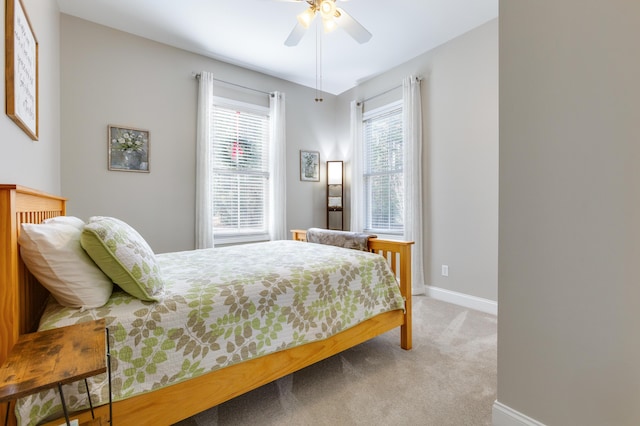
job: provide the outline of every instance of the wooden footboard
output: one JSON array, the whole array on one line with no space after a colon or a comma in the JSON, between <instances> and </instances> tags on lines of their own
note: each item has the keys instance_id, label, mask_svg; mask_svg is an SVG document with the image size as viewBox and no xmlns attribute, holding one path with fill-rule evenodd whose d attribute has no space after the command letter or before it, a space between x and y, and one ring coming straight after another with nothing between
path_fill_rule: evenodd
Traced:
<instances>
[{"instance_id":1,"label":"wooden footboard","mask_svg":"<svg viewBox=\"0 0 640 426\"><path fill-rule=\"evenodd\" d=\"M401 328L401 347L406 350L412 349L412 296L411 255L411 246L414 242L394 241L375 239L369 239L369 251L380 254L388 260L391 268L397 276L401 292L405 300L405 305L404 322Z\"/></svg>"},{"instance_id":2,"label":"wooden footboard","mask_svg":"<svg viewBox=\"0 0 640 426\"><path fill-rule=\"evenodd\" d=\"M400 326L401 332L401 347L411 349L411 242L396 242L377 239L371 239L369 249L384 256L397 276L402 294L405 298L405 311L398 310L381 314L325 340L304 345L258 358L209 373L199 377L145 394L114 402L113 407L113 416L115 424L148 424L167 425L172 424L359 344ZM18 239L21 223L39 223L48 218L66 214L66 199L15 185L0 185L0 363L4 360L20 334L34 331L41 315L48 293L27 271L19 256ZM71 416L83 422L92 419L89 411ZM108 406L97 407L97 415L104 419L108 418ZM0 418L4 418L7 407L3 404L0 408ZM48 425L58 425L62 422L56 419ZM9 424L15 424L15 418L11 414ZM304 236L303 231L297 231L299 236Z\"/></svg>"}]
</instances>

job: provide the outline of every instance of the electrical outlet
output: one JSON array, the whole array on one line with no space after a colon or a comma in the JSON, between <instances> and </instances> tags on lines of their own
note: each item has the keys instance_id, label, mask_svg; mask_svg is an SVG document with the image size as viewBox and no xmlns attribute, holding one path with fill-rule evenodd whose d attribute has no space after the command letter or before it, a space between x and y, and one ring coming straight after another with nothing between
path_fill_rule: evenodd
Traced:
<instances>
[{"instance_id":1,"label":"electrical outlet","mask_svg":"<svg viewBox=\"0 0 640 426\"><path fill-rule=\"evenodd\" d=\"M443 276L448 277L449 273L449 269L448 265L442 265L441 270L442 277Z\"/></svg>"}]
</instances>

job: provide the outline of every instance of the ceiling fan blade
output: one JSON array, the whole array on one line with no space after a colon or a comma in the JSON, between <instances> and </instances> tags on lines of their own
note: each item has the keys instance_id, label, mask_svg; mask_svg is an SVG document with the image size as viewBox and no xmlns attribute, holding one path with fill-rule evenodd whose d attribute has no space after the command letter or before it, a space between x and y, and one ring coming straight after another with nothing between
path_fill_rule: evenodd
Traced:
<instances>
[{"instance_id":1,"label":"ceiling fan blade","mask_svg":"<svg viewBox=\"0 0 640 426\"><path fill-rule=\"evenodd\" d=\"M287 46L293 46L297 45L305 33L306 29L298 22L296 24L286 40L285 40L284 44Z\"/></svg>"},{"instance_id":2,"label":"ceiling fan blade","mask_svg":"<svg viewBox=\"0 0 640 426\"><path fill-rule=\"evenodd\" d=\"M355 39L358 43L362 44L367 42L371 39L372 35L369 31L346 12L340 8L335 9L339 12L340 16L335 19L337 24Z\"/></svg>"}]
</instances>

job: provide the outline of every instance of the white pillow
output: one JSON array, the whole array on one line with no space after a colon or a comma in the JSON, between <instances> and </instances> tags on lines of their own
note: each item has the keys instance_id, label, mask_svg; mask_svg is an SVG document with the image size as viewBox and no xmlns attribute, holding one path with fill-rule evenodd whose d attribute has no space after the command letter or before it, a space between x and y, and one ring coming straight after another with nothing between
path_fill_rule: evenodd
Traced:
<instances>
[{"instance_id":1,"label":"white pillow","mask_svg":"<svg viewBox=\"0 0 640 426\"><path fill-rule=\"evenodd\" d=\"M113 290L113 283L90 258L81 246L80 239L84 223L80 218L51 218L40 224L22 224L19 239L20 248L22 259L29 270L60 304L64 306L87 309L103 306L108 300Z\"/></svg>"},{"instance_id":2,"label":"white pillow","mask_svg":"<svg viewBox=\"0 0 640 426\"><path fill-rule=\"evenodd\" d=\"M42 223L47 224L69 224L82 231L84 229L85 223L82 219L72 216L55 216L57 217L50 218L43 221Z\"/></svg>"}]
</instances>

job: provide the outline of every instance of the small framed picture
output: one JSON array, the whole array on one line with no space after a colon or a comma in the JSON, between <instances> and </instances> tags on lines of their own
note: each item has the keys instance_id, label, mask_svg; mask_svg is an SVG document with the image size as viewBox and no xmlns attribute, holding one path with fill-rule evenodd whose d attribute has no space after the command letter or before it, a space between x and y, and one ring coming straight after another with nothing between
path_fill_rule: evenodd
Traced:
<instances>
[{"instance_id":1,"label":"small framed picture","mask_svg":"<svg viewBox=\"0 0 640 426\"><path fill-rule=\"evenodd\" d=\"M319 152L314 151L310 151L300 150L300 181L314 181L318 182L320 179L320 156Z\"/></svg>"},{"instance_id":2,"label":"small framed picture","mask_svg":"<svg viewBox=\"0 0 640 426\"><path fill-rule=\"evenodd\" d=\"M140 129L118 126L108 125L108 166L109 170L118 171L149 172L149 131Z\"/></svg>"}]
</instances>

